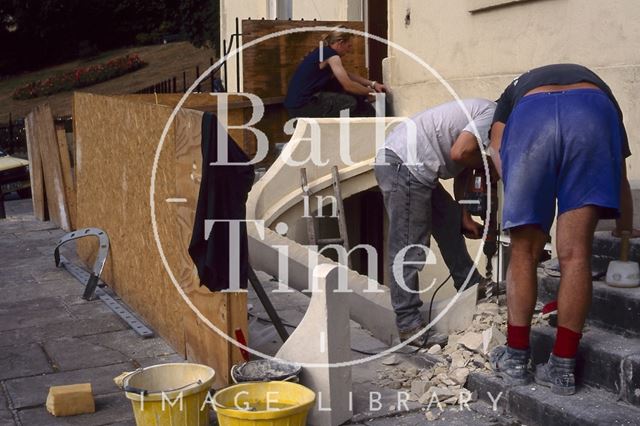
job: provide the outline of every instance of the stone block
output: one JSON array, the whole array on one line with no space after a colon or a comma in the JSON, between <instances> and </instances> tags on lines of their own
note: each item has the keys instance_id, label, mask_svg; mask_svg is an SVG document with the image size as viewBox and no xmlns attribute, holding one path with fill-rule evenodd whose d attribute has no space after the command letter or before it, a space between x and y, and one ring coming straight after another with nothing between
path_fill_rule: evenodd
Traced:
<instances>
[{"instance_id":1,"label":"stone block","mask_svg":"<svg viewBox=\"0 0 640 426\"><path fill-rule=\"evenodd\" d=\"M47 411L57 417L73 416L74 415L91 413L95 412L95 404L92 392L92 388L90 383L84 383L82 384L76 384L60 386L53 386L49 389L49 393L46 402Z\"/></svg>"},{"instance_id":2,"label":"stone block","mask_svg":"<svg viewBox=\"0 0 640 426\"><path fill-rule=\"evenodd\" d=\"M41 405L45 403L48 391L51 386L62 385L70 383L76 383L91 382L94 395L102 395L111 393L115 393L120 391L113 382L113 378L125 371L132 371L137 368L131 363L123 363L108 366L72 371L18 378L5 381L5 384L8 395L16 409ZM24 423L27 424L36 424L34 423Z\"/></svg>"}]
</instances>

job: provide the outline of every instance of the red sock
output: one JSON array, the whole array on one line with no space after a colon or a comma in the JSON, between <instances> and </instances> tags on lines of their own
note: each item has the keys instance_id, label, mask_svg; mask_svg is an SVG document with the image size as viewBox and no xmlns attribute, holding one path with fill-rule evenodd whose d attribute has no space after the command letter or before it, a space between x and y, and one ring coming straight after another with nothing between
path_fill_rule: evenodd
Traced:
<instances>
[{"instance_id":1,"label":"red sock","mask_svg":"<svg viewBox=\"0 0 640 426\"><path fill-rule=\"evenodd\" d=\"M515 326L511 324L508 324L507 331L507 345L514 349L525 350L529 348L530 326Z\"/></svg>"},{"instance_id":2,"label":"red sock","mask_svg":"<svg viewBox=\"0 0 640 426\"><path fill-rule=\"evenodd\" d=\"M557 326L557 333L555 343L553 350L553 354L558 357L565 358L575 358L577 353L580 340L582 336L582 333L577 333L565 327Z\"/></svg>"}]
</instances>

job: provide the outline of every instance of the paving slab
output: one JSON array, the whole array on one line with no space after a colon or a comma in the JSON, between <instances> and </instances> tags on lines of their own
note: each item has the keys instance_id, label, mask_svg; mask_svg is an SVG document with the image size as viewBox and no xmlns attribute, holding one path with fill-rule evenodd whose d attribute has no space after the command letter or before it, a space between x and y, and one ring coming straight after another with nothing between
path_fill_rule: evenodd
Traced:
<instances>
[{"instance_id":1,"label":"paving slab","mask_svg":"<svg viewBox=\"0 0 640 426\"><path fill-rule=\"evenodd\" d=\"M106 366L66 372L62 372L29 377L12 379L5 382L6 389L14 408L34 407L45 403L49 388L52 386L91 382L94 395L103 395L118 392L119 390L113 382L113 378L126 371L132 371L136 368L133 363L129 362Z\"/></svg>"},{"instance_id":2,"label":"paving slab","mask_svg":"<svg viewBox=\"0 0 640 426\"><path fill-rule=\"evenodd\" d=\"M36 280L30 275L31 269L26 266L21 268L0 268L0 289L2 289L5 294L7 293L3 290L7 287L18 283L25 284L29 284L36 283ZM0 255L3 253L0 251Z\"/></svg>"},{"instance_id":3,"label":"paving slab","mask_svg":"<svg viewBox=\"0 0 640 426\"><path fill-rule=\"evenodd\" d=\"M167 355L149 358L146 358L133 360L134 364L142 368L160 364L172 363L176 363L187 362L180 354L175 353L173 354Z\"/></svg>"},{"instance_id":4,"label":"paving slab","mask_svg":"<svg viewBox=\"0 0 640 426\"><path fill-rule=\"evenodd\" d=\"M128 329L130 327L122 320L110 312L97 314L89 321L78 321L77 319L71 318L60 321L45 324L41 326L20 328L6 331L0 331L0 347L15 345L23 343L42 342L46 340L54 339L65 336L74 337L97 334Z\"/></svg>"},{"instance_id":5,"label":"paving slab","mask_svg":"<svg viewBox=\"0 0 640 426\"><path fill-rule=\"evenodd\" d=\"M8 400L4 390L2 386L0 384L0 411L4 410L8 410L9 408Z\"/></svg>"},{"instance_id":6,"label":"paving slab","mask_svg":"<svg viewBox=\"0 0 640 426\"><path fill-rule=\"evenodd\" d=\"M98 299L87 301L78 296L68 296L62 298L66 309L72 317L81 320L93 320L97 314L110 314L115 316L116 315L105 303Z\"/></svg>"},{"instance_id":7,"label":"paving slab","mask_svg":"<svg viewBox=\"0 0 640 426\"><path fill-rule=\"evenodd\" d=\"M21 422L25 425L45 425L49 426L68 425L95 426L99 426L112 424L116 422L127 424L134 425L133 412L123 392L99 396L95 398L96 408L96 413L65 417L55 417L48 413L45 407L40 407L18 411Z\"/></svg>"},{"instance_id":8,"label":"paving slab","mask_svg":"<svg viewBox=\"0 0 640 426\"><path fill-rule=\"evenodd\" d=\"M72 318L67 311L61 300L53 297L43 297L41 298L31 299L28 303L22 302L4 303L0 304L0 331L9 330L20 328L46 325L48 323Z\"/></svg>"},{"instance_id":9,"label":"paving slab","mask_svg":"<svg viewBox=\"0 0 640 426\"><path fill-rule=\"evenodd\" d=\"M122 354L131 359L139 359L157 357L166 355L175 354L175 350L161 339L156 338L150 339L145 339L141 337L133 330L123 330L114 332L82 337L80 339L85 342L114 350Z\"/></svg>"},{"instance_id":10,"label":"paving slab","mask_svg":"<svg viewBox=\"0 0 640 426\"><path fill-rule=\"evenodd\" d=\"M13 426L17 424L14 421L13 416L11 412L7 410L0 410L0 425L5 426Z\"/></svg>"},{"instance_id":11,"label":"paving slab","mask_svg":"<svg viewBox=\"0 0 640 426\"><path fill-rule=\"evenodd\" d=\"M29 376L40 374L54 372L45 353L39 344L33 343L31 344L1 347L0 350L0 380L18 377Z\"/></svg>"},{"instance_id":12,"label":"paving slab","mask_svg":"<svg viewBox=\"0 0 640 426\"><path fill-rule=\"evenodd\" d=\"M3 303L21 302L25 302L40 298L44 296L49 297L68 296L81 294L82 288L79 284L75 285L67 280L56 280L40 283L34 279L13 280L13 283L2 286L3 297L2 298Z\"/></svg>"},{"instance_id":13,"label":"paving slab","mask_svg":"<svg viewBox=\"0 0 640 426\"><path fill-rule=\"evenodd\" d=\"M85 341L80 338L68 337L61 338L44 342L43 345L52 362L58 367L60 371L68 371L114 364L126 361L129 359L126 355L102 345Z\"/></svg>"}]
</instances>

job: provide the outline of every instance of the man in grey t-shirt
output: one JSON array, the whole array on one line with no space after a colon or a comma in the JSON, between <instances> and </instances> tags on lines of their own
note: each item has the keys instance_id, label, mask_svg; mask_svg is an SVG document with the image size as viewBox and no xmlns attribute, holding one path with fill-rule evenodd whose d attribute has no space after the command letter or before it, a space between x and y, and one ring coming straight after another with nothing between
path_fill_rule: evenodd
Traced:
<instances>
[{"instance_id":1,"label":"man in grey t-shirt","mask_svg":"<svg viewBox=\"0 0 640 426\"><path fill-rule=\"evenodd\" d=\"M418 273L427 261L427 254L432 232L437 242L445 262L451 273L456 289L460 289L473 266L464 241L463 232L471 238L481 238L482 228L450 195L438 180L454 178L454 191L457 195L462 193L464 186L462 175L463 170L482 166L482 159L478 141L485 147L489 144L489 130L496 106L494 102L483 99L467 99L460 102L454 101L423 111L396 127L387 137L384 146L377 154L375 172L389 218L388 254L387 259L390 269L390 293L401 340L407 340L426 325L419 311L422 304L419 294ZM468 286L480 283L486 285L482 276L474 270ZM420 346L425 342L425 333L422 337L410 343Z\"/></svg>"}]
</instances>

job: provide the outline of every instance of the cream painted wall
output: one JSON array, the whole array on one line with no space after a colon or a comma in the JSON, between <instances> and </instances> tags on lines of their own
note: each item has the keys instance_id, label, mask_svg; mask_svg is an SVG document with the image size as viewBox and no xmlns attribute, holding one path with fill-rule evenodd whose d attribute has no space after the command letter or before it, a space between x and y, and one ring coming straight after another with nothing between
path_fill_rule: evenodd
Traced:
<instances>
[{"instance_id":1,"label":"cream painted wall","mask_svg":"<svg viewBox=\"0 0 640 426\"><path fill-rule=\"evenodd\" d=\"M637 159L640 151L640 130L634 124L640 121L640 101L637 95L640 91L640 2L635 0L479 0L394 0L389 2L389 38L418 56L437 71L461 97L484 97L495 100L513 78L531 68L549 63L572 62L583 64L597 72L612 88L623 110L634 156L627 160L628 173L631 179L640 179L640 163ZM397 49L390 49L386 81L393 91L392 102L395 115L411 115L423 109L451 100L452 96L435 76ZM446 268L439 266L420 275L423 282L446 276ZM477 250L477 244L470 242L469 247L473 257ZM484 273L484 260L482 256L480 272ZM490 9L476 10L483 7L501 6ZM443 297L453 290L449 287L444 292ZM450 181L444 184L450 190Z\"/></svg>"},{"instance_id":2,"label":"cream painted wall","mask_svg":"<svg viewBox=\"0 0 640 426\"><path fill-rule=\"evenodd\" d=\"M240 20L240 33L242 30L242 20L250 18L255 19L267 18L269 12L268 8L269 4L268 0L222 0L220 3L220 40L227 40L228 44L231 36L235 31L235 20L237 16ZM230 57L227 62L228 75L227 78L227 90L230 92L236 92L236 67L237 61L235 55ZM237 43L234 43L234 48L238 47Z\"/></svg>"},{"instance_id":3,"label":"cream painted wall","mask_svg":"<svg viewBox=\"0 0 640 426\"><path fill-rule=\"evenodd\" d=\"M481 96L495 100L514 77L531 68L549 63L576 62L592 68L610 85L622 107L630 137L632 153L640 151L640 131L632 124L640 121L640 102L636 95L640 90L640 3L636 0L537 0L521 1L489 0L404 0L389 2L389 38L419 56L444 77L461 97ZM389 82L393 90L393 102L396 115L410 115L422 109L450 100L451 96L431 74L398 50L390 49ZM640 163L632 158L627 165L630 178L640 179ZM505 3L506 6L470 13L474 8Z\"/></svg>"},{"instance_id":4,"label":"cream painted wall","mask_svg":"<svg viewBox=\"0 0 640 426\"><path fill-rule=\"evenodd\" d=\"M355 21L362 20L362 0L294 0L292 5L293 13L293 19L301 19L310 20L314 19L321 20L348 20Z\"/></svg>"}]
</instances>

